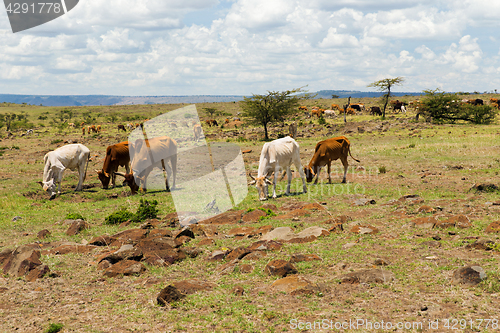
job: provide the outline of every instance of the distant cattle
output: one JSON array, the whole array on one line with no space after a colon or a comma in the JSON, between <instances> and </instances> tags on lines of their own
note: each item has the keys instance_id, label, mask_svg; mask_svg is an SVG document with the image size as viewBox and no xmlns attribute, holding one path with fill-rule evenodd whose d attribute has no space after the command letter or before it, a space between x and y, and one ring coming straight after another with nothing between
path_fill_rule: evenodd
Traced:
<instances>
[{"instance_id":1,"label":"distant cattle","mask_svg":"<svg viewBox=\"0 0 500 333\"><path fill-rule=\"evenodd\" d=\"M350 152L350 142L346 137L342 136L318 142L315 148L315 152L311 160L304 170L306 176L307 182L311 182L315 177L316 179L314 183L317 184L321 168L327 165L328 178L328 182L331 183L331 162L340 159L344 167L344 174L342 183L346 183L346 177L348 166L347 158L349 154L355 161L359 162L359 160L353 158Z\"/></svg>"},{"instance_id":2,"label":"distant cattle","mask_svg":"<svg viewBox=\"0 0 500 333\"><path fill-rule=\"evenodd\" d=\"M101 182L104 189L108 188L111 179L111 187L114 188L116 183L115 182L116 174L115 174L120 166L125 167L126 173L130 172L129 162L130 164L129 145L128 141L124 141L107 147L106 152L106 156L101 170L95 170L98 175L98 177Z\"/></svg>"},{"instance_id":3,"label":"distant cattle","mask_svg":"<svg viewBox=\"0 0 500 333\"><path fill-rule=\"evenodd\" d=\"M34 133L33 129L29 129L27 130L25 135L29 135Z\"/></svg>"},{"instance_id":4,"label":"distant cattle","mask_svg":"<svg viewBox=\"0 0 500 333\"><path fill-rule=\"evenodd\" d=\"M134 125L131 123L129 123L126 125L128 130L131 131L134 129Z\"/></svg>"},{"instance_id":5,"label":"distant cattle","mask_svg":"<svg viewBox=\"0 0 500 333\"><path fill-rule=\"evenodd\" d=\"M50 199L54 199L56 195L61 193L61 183L64 171L67 169L74 170L78 170L79 174L79 181L75 191L81 191L86 174L86 167L90 158L90 150L85 146L81 144L69 144L47 153L44 157L44 168L42 186L44 191L48 191L50 195Z\"/></svg>"},{"instance_id":6,"label":"distant cattle","mask_svg":"<svg viewBox=\"0 0 500 333\"><path fill-rule=\"evenodd\" d=\"M101 125L97 125L96 128L97 133L100 133L101 131Z\"/></svg>"},{"instance_id":7,"label":"distant cattle","mask_svg":"<svg viewBox=\"0 0 500 333\"><path fill-rule=\"evenodd\" d=\"M214 126L218 126L218 124L216 120L214 119L209 119L211 120L207 120L205 121L207 125L211 127Z\"/></svg>"},{"instance_id":8,"label":"distant cattle","mask_svg":"<svg viewBox=\"0 0 500 333\"><path fill-rule=\"evenodd\" d=\"M298 143L292 138L288 136L264 144L260 156L258 172L256 179L249 172L249 175L252 180L248 185L255 185L258 191L259 200L267 200L268 194L268 185L273 184L273 198L277 198L276 191L277 178L280 170L286 168L288 183L285 194L290 195L290 189L292 176L290 167L293 163L300 174L303 184L303 193L307 193L307 188L305 180L305 176L301 165L299 147ZM274 171L274 182L271 182L268 178Z\"/></svg>"},{"instance_id":9,"label":"distant cattle","mask_svg":"<svg viewBox=\"0 0 500 333\"><path fill-rule=\"evenodd\" d=\"M94 133L98 133L98 132L95 125L90 125L92 126L88 126L87 129L88 134L92 133L90 132L92 131Z\"/></svg>"},{"instance_id":10,"label":"distant cattle","mask_svg":"<svg viewBox=\"0 0 500 333\"><path fill-rule=\"evenodd\" d=\"M324 113L325 117L333 118L337 116L334 110L325 110Z\"/></svg>"},{"instance_id":11,"label":"distant cattle","mask_svg":"<svg viewBox=\"0 0 500 333\"><path fill-rule=\"evenodd\" d=\"M406 112L406 108L403 108L407 105L408 105L407 103L397 100L396 101L392 101L390 102L393 108L393 111L397 111Z\"/></svg>"},{"instance_id":12,"label":"distant cattle","mask_svg":"<svg viewBox=\"0 0 500 333\"><path fill-rule=\"evenodd\" d=\"M298 110L308 111L307 110L309 109L305 106L299 106Z\"/></svg>"},{"instance_id":13,"label":"distant cattle","mask_svg":"<svg viewBox=\"0 0 500 333\"><path fill-rule=\"evenodd\" d=\"M360 103L356 104L350 104L349 106L353 109L359 112L361 112L365 111L365 108L364 104Z\"/></svg>"},{"instance_id":14,"label":"distant cattle","mask_svg":"<svg viewBox=\"0 0 500 333\"><path fill-rule=\"evenodd\" d=\"M117 125L118 131L123 130L125 133L126 131L126 129L124 125L118 125L118 127Z\"/></svg>"},{"instance_id":15,"label":"distant cattle","mask_svg":"<svg viewBox=\"0 0 500 333\"><path fill-rule=\"evenodd\" d=\"M484 105L484 101L481 99L465 99L464 102L476 106L480 105Z\"/></svg>"},{"instance_id":16,"label":"distant cattle","mask_svg":"<svg viewBox=\"0 0 500 333\"><path fill-rule=\"evenodd\" d=\"M381 107L376 106L372 106L370 110L370 114L373 115L375 115L382 116L382 112L380 108Z\"/></svg>"},{"instance_id":17,"label":"distant cattle","mask_svg":"<svg viewBox=\"0 0 500 333\"><path fill-rule=\"evenodd\" d=\"M177 168L177 145L176 141L166 136L143 140L139 139L134 143L130 149L132 158L131 165L131 172L126 174L116 172L116 174L125 177L124 183L130 187L132 194L136 194L140 186L146 192L146 183L149 175L153 168L161 166L163 171L167 173L165 184L167 192L175 187ZM172 178L172 187L169 186L169 179ZM170 162L170 168L167 162Z\"/></svg>"},{"instance_id":18,"label":"distant cattle","mask_svg":"<svg viewBox=\"0 0 500 333\"><path fill-rule=\"evenodd\" d=\"M73 123L68 123L68 126L71 128L76 128L76 125Z\"/></svg>"},{"instance_id":19,"label":"distant cattle","mask_svg":"<svg viewBox=\"0 0 500 333\"><path fill-rule=\"evenodd\" d=\"M332 104L331 107L332 110L340 110L338 111L342 110L339 105L335 104Z\"/></svg>"}]
</instances>

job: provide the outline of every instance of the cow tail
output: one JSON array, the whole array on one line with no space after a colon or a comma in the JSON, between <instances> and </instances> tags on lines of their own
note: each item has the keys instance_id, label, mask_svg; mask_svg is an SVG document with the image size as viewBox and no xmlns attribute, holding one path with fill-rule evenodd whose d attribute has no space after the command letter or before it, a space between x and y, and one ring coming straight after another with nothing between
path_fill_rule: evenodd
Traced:
<instances>
[{"instance_id":1,"label":"cow tail","mask_svg":"<svg viewBox=\"0 0 500 333\"><path fill-rule=\"evenodd\" d=\"M89 152L86 165L84 176L83 180L84 182L86 178L87 168L88 170L88 165L90 161L90 152Z\"/></svg>"},{"instance_id":2,"label":"cow tail","mask_svg":"<svg viewBox=\"0 0 500 333\"><path fill-rule=\"evenodd\" d=\"M352 159L353 159L359 163L361 161L356 159L352 156L350 149L350 144L348 147L349 156L350 155Z\"/></svg>"}]
</instances>

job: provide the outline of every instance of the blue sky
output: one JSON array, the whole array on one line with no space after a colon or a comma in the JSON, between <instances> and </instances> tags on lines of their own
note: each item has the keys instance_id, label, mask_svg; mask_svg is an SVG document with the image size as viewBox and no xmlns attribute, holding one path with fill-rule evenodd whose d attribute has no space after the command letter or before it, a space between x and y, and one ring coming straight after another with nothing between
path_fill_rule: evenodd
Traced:
<instances>
[{"instance_id":1,"label":"blue sky","mask_svg":"<svg viewBox=\"0 0 500 333\"><path fill-rule=\"evenodd\" d=\"M308 90L355 90L370 91L368 84L380 79L399 76L405 77L405 84L398 90L415 92L438 88L448 91L493 91L500 88L500 45L499 26L500 2L495 0L381 0L376 2L369 0L189 0L185 1L157 0L81 0L75 8L62 17L41 26L13 34L4 8L0 9L0 79L0 93L29 94L184 95L247 95L273 90L283 90L306 86Z\"/></svg>"}]
</instances>

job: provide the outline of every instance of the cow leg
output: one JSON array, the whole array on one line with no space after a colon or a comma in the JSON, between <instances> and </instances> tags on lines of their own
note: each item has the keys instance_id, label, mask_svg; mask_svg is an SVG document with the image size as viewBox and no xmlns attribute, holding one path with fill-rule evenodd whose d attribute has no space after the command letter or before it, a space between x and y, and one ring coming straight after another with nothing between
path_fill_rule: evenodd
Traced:
<instances>
[{"instance_id":1,"label":"cow leg","mask_svg":"<svg viewBox=\"0 0 500 333\"><path fill-rule=\"evenodd\" d=\"M331 161L328 161L327 166L328 178L328 182L330 185L332 181L331 180Z\"/></svg>"},{"instance_id":2,"label":"cow leg","mask_svg":"<svg viewBox=\"0 0 500 333\"><path fill-rule=\"evenodd\" d=\"M274 173L273 190L273 196L271 197L275 198L277 197L276 192L276 188L277 180L279 173L279 166L276 166Z\"/></svg>"},{"instance_id":3,"label":"cow leg","mask_svg":"<svg viewBox=\"0 0 500 333\"><path fill-rule=\"evenodd\" d=\"M56 181L58 186L58 190L57 194L60 195L61 193L61 184L63 175L63 171L60 171L57 176L55 181Z\"/></svg>"},{"instance_id":4,"label":"cow leg","mask_svg":"<svg viewBox=\"0 0 500 333\"><path fill-rule=\"evenodd\" d=\"M290 191L292 176L292 174L290 166L287 166L286 170L288 183L287 184L286 195L290 195Z\"/></svg>"},{"instance_id":5,"label":"cow leg","mask_svg":"<svg viewBox=\"0 0 500 333\"><path fill-rule=\"evenodd\" d=\"M316 177L314 184L317 185L318 182L321 169L322 168L318 166L317 168L317 172Z\"/></svg>"},{"instance_id":6,"label":"cow leg","mask_svg":"<svg viewBox=\"0 0 500 333\"><path fill-rule=\"evenodd\" d=\"M348 165L347 156L346 156L342 158L341 157L341 161L344 167L344 173L342 183L346 183L346 174L347 176Z\"/></svg>"},{"instance_id":7,"label":"cow leg","mask_svg":"<svg viewBox=\"0 0 500 333\"><path fill-rule=\"evenodd\" d=\"M81 163L78 167L79 177L79 181L75 191L81 191L83 186L83 182L84 182L86 174L85 173L85 169L86 163Z\"/></svg>"},{"instance_id":8,"label":"cow leg","mask_svg":"<svg viewBox=\"0 0 500 333\"><path fill-rule=\"evenodd\" d=\"M175 155L171 157L170 160L172 171L172 185L171 189L175 189L176 180L177 166L177 155Z\"/></svg>"}]
</instances>

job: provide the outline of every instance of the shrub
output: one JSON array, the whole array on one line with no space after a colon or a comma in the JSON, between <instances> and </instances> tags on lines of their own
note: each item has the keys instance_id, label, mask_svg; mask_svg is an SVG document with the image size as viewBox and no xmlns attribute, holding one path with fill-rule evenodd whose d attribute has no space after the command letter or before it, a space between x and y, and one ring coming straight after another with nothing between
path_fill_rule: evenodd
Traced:
<instances>
[{"instance_id":1,"label":"shrub","mask_svg":"<svg viewBox=\"0 0 500 333\"><path fill-rule=\"evenodd\" d=\"M319 119L318 118L318 123L319 125L323 125L326 124L326 121L322 115L321 115Z\"/></svg>"},{"instance_id":2,"label":"shrub","mask_svg":"<svg viewBox=\"0 0 500 333\"><path fill-rule=\"evenodd\" d=\"M132 218L132 222L139 222L143 221L147 219L151 219L156 218L159 210L155 207L159 204L156 200L154 200L150 202L147 200L140 199L140 205L137 210L134 217Z\"/></svg>"},{"instance_id":3,"label":"shrub","mask_svg":"<svg viewBox=\"0 0 500 333\"><path fill-rule=\"evenodd\" d=\"M69 213L66 215L66 219L73 220L81 219L84 220L86 219L80 214L78 213Z\"/></svg>"},{"instance_id":4,"label":"shrub","mask_svg":"<svg viewBox=\"0 0 500 333\"><path fill-rule=\"evenodd\" d=\"M118 224L127 221L133 217L134 217L134 214L130 212L125 208L121 208L120 210L113 213L107 217L105 219L105 223L108 224Z\"/></svg>"},{"instance_id":5,"label":"shrub","mask_svg":"<svg viewBox=\"0 0 500 333\"><path fill-rule=\"evenodd\" d=\"M379 166L379 173L384 174L387 172L386 168L385 166L381 166L380 168Z\"/></svg>"},{"instance_id":6,"label":"shrub","mask_svg":"<svg viewBox=\"0 0 500 333\"><path fill-rule=\"evenodd\" d=\"M54 324L56 323L51 323L47 329L46 328L45 333L55 333L59 332L63 329L64 325L60 323Z\"/></svg>"}]
</instances>

